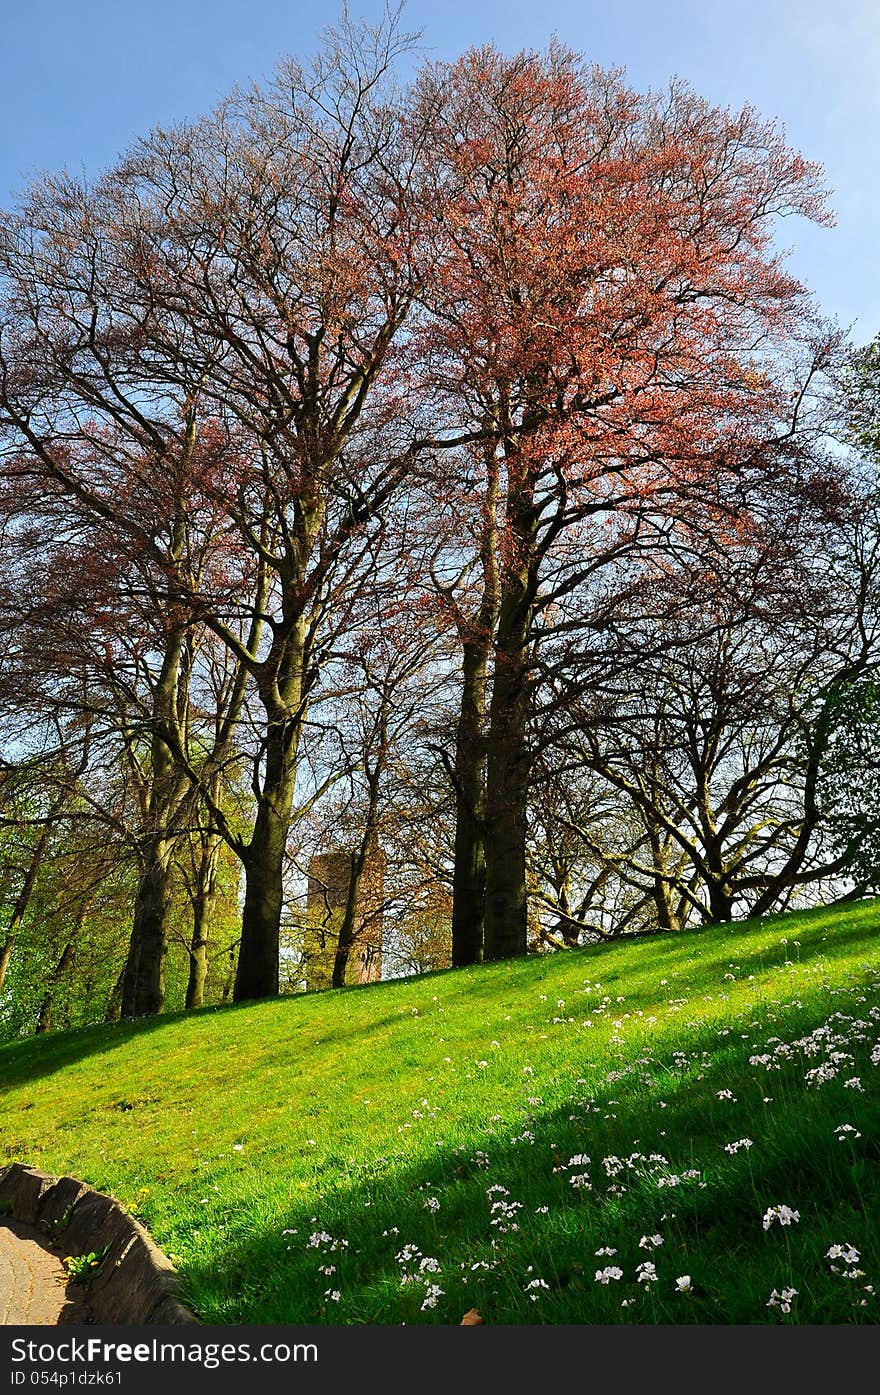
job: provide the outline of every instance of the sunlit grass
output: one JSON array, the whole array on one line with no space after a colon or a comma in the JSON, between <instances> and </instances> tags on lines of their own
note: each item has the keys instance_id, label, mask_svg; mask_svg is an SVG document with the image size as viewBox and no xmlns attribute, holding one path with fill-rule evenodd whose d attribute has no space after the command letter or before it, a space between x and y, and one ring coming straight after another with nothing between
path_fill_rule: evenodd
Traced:
<instances>
[{"instance_id":1,"label":"sunlit grass","mask_svg":"<svg viewBox=\"0 0 880 1395\"><path fill-rule=\"evenodd\" d=\"M870 1060L880 1036L880 902L434 975L407 981L65 1034L0 1050L0 1135L4 1157L79 1176L117 1195L143 1217L183 1272L186 1296L206 1322L456 1323L473 1306L490 1322L876 1322L880 1275L880 1067ZM776 1205L800 1213L788 1226L762 1219ZM829 1020L832 1034L786 1050ZM827 1254L835 1245L857 1249L858 1262ZM824 1079L804 1080L834 1052ZM797 1295L766 1306L792 1287Z\"/></svg>"}]
</instances>

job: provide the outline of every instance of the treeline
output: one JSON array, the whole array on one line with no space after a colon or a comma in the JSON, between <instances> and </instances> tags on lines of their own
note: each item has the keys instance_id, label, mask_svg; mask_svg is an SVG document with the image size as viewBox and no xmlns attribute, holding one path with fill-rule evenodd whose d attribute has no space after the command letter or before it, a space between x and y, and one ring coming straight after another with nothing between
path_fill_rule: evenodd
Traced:
<instances>
[{"instance_id":1,"label":"treeline","mask_svg":"<svg viewBox=\"0 0 880 1395\"><path fill-rule=\"evenodd\" d=\"M496 959L635 930L674 929L872 888L878 513L874 486L876 354L849 355L772 246L777 219L792 214L827 222L820 174L753 112L716 110L680 83L646 96L559 46L510 58L486 47L399 79L415 45L392 18L375 29L343 19L308 67L288 59L268 84L236 93L204 119L148 135L98 181L44 176L0 220L0 721L0 974L5 1030L20 1031L232 998L240 1002L301 985L307 873L313 854L343 848L351 869L335 943L332 983L345 983L371 862L381 852L385 972Z\"/></svg>"}]
</instances>

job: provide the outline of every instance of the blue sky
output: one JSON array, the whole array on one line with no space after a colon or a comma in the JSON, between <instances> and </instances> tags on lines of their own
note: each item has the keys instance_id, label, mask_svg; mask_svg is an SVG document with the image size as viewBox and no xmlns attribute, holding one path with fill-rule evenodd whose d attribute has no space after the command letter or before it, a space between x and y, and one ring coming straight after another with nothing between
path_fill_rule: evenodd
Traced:
<instances>
[{"instance_id":1,"label":"blue sky","mask_svg":"<svg viewBox=\"0 0 880 1395\"><path fill-rule=\"evenodd\" d=\"M660 86L676 73L713 101L736 107L750 101L765 115L780 118L792 144L824 165L838 224L831 231L793 222L782 226L780 244L792 247L791 267L813 289L824 311L852 328L854 340L865 343L880 329L880 0L578 0L446 0L442 8L421 0L409 0L406 27L424 29L423 44L433 57L451 56L470 44L493 41L506 51L543 46L552 34L603 65L624 65L634 87ZM311 52L320 29L337 16L338 5L318 0L3 0L0 69L0 203L8 204L32 172L63 166L95 175L138 134L156 125L199 114L236 83L268 74L280 55ZM352 13L372 18L381 10L381 0L351 0Z\"/></svg>"}]
</instances>

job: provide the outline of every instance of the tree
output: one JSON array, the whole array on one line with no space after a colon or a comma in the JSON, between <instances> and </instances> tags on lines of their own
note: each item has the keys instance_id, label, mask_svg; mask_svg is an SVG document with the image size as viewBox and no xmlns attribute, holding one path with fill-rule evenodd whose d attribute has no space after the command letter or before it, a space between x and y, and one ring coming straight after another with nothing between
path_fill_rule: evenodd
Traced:
<instances>
[{"instance_id":1,"label":"tree","mask_svg":"<svg viewBox=\"0 0 880 1395\"><path fill-rule=\"evenodd\" d=\"M807 308L801 288L783 272L769 245L775 216L790 213L823 219L818 170L788 149L776 129L749 110L734 114L713 108L677 82L665 94L642 97L626 89L618 73L599 71L555 44L546 54L505 58L488 47L426 70L417 88L417 110L432 132L427 187L425 298L433 381L455 431L494 442L499 476L499 579L487 745L486 824L486 958L523 954L527 947L526 846L530 758L527 740L536 616L635 539L649 503L655 513L682 507L682 501L741 468L772 428L781 393L773 374L773 353L794 337ZM566 535L593 520L593 553L564 552Z\"/></svg>"},{"instance_id":2,"label":"tree","mask_svg":"<svg viewBox=\"0 0 880 1395\"><path fill-rule=\"evenodd\" d=\"M282 65L273 84L229 99L208 120L144 140L105 183L106 220L123 229L140 304L150 305L149 344L167 379L211 402L242 438L236 466L213 474L209 487L266 581L251 613L257 633L249 640L195 589L187 601L247 671L263 710L259 752L254 764L255 821L249 840L235 834L216 807L213 815L245 866L246 890L235 994L238 1000L276 993L284 858L295 793L298 751L323 656L324 625L337 597L334 580L365 547L365 533L406 477L414 447L393 369L392 349L414 297L412 209L407 196L413 154L388 88L393 64L410 43L392 18L373 31L344 19L308 71L292 60Z\"/></svg>"}]
</instances>

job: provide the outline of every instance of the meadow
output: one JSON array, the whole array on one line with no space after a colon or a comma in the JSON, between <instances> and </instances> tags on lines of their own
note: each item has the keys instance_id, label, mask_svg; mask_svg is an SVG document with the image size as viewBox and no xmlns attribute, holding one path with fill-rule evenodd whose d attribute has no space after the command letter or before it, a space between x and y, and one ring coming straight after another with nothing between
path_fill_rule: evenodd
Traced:
<instances>
[{"instance_id":1,"label":"meadow","mask_svg":"<svg viewBox=\"0 0 880 1395\"><path fill-rule=\"evenodd\" d=\"M0 1049L0 1157L74 1175L116 1195L142 1218L182 1272L182 1295L205 1323L456 1324L474 1308L486 1323L844 1324L877 1322L880 1279L880 954L878 901L444 972L413 979L62 1033Z\"/></svg>"}]
</instances>

